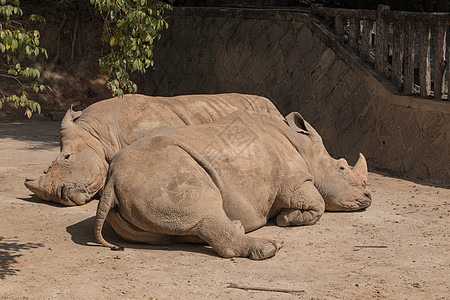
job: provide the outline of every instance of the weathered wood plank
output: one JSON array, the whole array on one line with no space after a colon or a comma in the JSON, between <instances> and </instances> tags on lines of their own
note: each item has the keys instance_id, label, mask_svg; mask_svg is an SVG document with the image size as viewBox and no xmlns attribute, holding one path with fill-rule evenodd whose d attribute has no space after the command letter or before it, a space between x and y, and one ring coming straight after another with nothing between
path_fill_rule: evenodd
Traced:
<instances>
[{"instance_id":1,"label":"weathered wood plank","mask_svg":"<svg viewBox=\"0 0 450 300\"><path fill-rule=\"evenodd\" d=\"M358 50L359 46L358 42L360 33L360 20L355 18L351 18L353 19L350 19L349 38L349 42L350 46L351 47L357 50Z\"/></svg>"},{"instance_id":2,"label":"weathered wood plank","mask_svg":"<svg viewBox=\"0 0 450 300\"><path fill-rule=\"evenodd\" d=\"M405 21L417 23L425 23L429 25L439 23L443 25L450 25L450 13L446 12L445 13L439 12L429 13L431 12L419 12L397 11L389 11L385 13L385 20L393 22L394 21Z\"/></svg>"},{"instance_id":3,"label":"weathered wood plank","mask_svg":"<svg viewBox=\"0 0 450 300\"><path fill-rule=\"evenodd\" d=\"M425 24L421 23L419 27L420 29L420 58L419 63L420 91L420 95L423 97L427 97L431 92L431 78L430 55L430 48L431 34L431 30L430 26Z\"/></svg>"},{"instance_id":4,"label":"weathered wood plank","mask_svg":"<svg viewBox=\"0 0 450 300\"><path fill-rule=\"evenodd\" d=\"M446 31L446 27L437 23L435 26L435 43L434 66L434 98L440 100L442 97L443 84L445 67L446 66L445 59L445 51Z\"/></svg>"},{"instance_id":5,"label":"weathered wood plank","mask_svg":"<svg viewBox=\"0 0 450 300\"><path fill-rule=\"evenodd\" d=\"M404 29L405 30L404 53L404 88L403 92L406 94L414 94L414 68L415 46L416 32L415 28L415 24L411 23L407 23Z\"/></svg>"},{"instance_id":6,"label":"weathered wood plank","mask_svg":"<svg viewBox=\"0 0 450 300\"><path fill-rule=\"evenodd\" d=\"M370 38L371 31L373 27L373 21L364 18L363 23L363 28L361 42L361 51L360 53L363 59L369 59L370 57L370 51L371 47L370 42Z\"/></svg>"},{"instance_id":7,"label":"weathered wood plank","mask_svg":"<svg viewBox=\"0 0 450 300\"><path fill-rule=\"evenodd\" d=\"M397 21L394 25L393 38L393 46L392 69L392 74L391 81L396 87L400 89L402 82L403 60L404 35L403 24Z\"/></svg>"},{"instance_id":8,"label":"weathered wood plank","mask_svg":"<svg viewBox=\"0 0 450 300\"><path fill-rule=\"evenodd\" d=\"M387 55L388 57L387 48L387 43L388 33L387 24L384 20L383 16L384 12L390 9L390 7L385 5L378 5L377 10L376 33L376 37L375 60L375 67L377 71L383 74L387 74Z\"/></svg>"},{"instance_id":9,"label":"weathered wood plank","mask_svg":"<svg viewBox=\"0 0 450 300\"><path fill-rule=\"evenodd\" d=\"M443 25L450 25L450 13L446 12L436 12L432 13L426 12L419 12L397 11L387 11L384 16L386 21L392 22L397 21L403 22L407 21L411 21L416 23L420 23L433 24L437 22L441 23ZM333 8L323 7L323 5L318 4L314 4L311 6L313 14L324 16L338 16L342 18L350 18L369 19L373 21L376 19L376 12L373 10L367 10L349 9Z\"/></svg>"},{"instance_id":10,"label":"weathered wood plank","mask_svg":"<svg viewBox=\"0 0 450 300\"><path fill-rule=\"evenodd\" d=\"M376 12L373 10L346 9L338 8L332 8L324 7L320 4L312 4L311 9L314 14L321 16L338 16L344 19L352 18L354 17L360 19L369 19L375 22L376 16Z\"/></svg>"},{"instance_id":11,"label":"weathered wood plank","mask_svg":"<svg viewBox=\"0 0 450 300\"><path fill-rule=\"evenodd\" d=\"M335 31L338 36L343 36L344 32L344 21L343 19L339 17L335 17Z\"/></svg>"}]
</instances>

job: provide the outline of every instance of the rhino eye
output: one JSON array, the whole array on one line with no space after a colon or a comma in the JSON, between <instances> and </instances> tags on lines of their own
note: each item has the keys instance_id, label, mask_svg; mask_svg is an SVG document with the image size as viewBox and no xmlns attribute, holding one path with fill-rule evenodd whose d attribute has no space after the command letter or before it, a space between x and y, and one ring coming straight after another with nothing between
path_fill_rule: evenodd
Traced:
<instances>
[{"instance_id":1,"label":"rhino eye","mask_svg":"<svg viewBox=\"0 0 450 300\"><path fill-rule=\"evenodd\" d=\"M345 170L345 167L342 166L341 165L340 170Z\"/></svg>"},{"instance_id":2,"label":"rhino eye","mask_svg":"<svg viewBox=\"0 0 450 300\"><path fill-rule=\"evenodd\" d=\"M64 158L66 159L70 159L69 158L71 155L70 154L66 154Z\"/></svg>"}]
</instances>

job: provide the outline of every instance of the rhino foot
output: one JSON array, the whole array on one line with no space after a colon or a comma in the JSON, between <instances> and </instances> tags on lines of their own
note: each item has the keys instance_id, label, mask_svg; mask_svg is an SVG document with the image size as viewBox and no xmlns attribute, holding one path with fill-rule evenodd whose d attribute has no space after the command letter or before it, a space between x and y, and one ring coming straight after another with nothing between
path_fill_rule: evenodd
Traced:
<instances>
[{"instance_id":1,"label":"rhino foot","mask_svg":"<svg viewBox=\"0 0 450 300\"><path fill-rule=\"evenodd\" d=\"M250 249L249 254L249 258L255 260L261 260L269 258L274 256L278 250L282 247L283 243L281 242L265 240L258 239L256 245L255 245Z\"/></svg>"},{"instance_id":2,"label":"rhino foot","mask_svg":"<svg viewBox=\"0 0 450 300\"><path fill-rule=\"evenodd\" d=\"M248 257L255 260L260 260L269 258L275 255L278 250L282 247L282 243L261 238L252 237L244 234L244 229L240 221L231 221L222 210L222 213L218 213L214 218L206 218L198 225L196 233L199 237L212 246L215 251L221 256L225 258L240 257Z\"/></svg>"}]
</instances>

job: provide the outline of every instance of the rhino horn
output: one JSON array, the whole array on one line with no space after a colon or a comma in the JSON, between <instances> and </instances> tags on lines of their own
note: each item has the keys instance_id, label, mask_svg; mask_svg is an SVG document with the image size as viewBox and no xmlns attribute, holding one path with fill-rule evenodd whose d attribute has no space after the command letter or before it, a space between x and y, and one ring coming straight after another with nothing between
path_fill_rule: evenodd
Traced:
<instances>
[{"instance_id":1,"label":"rhino horn","mask_svg":"<svg viewBox=\"0 0 450 300\"><path fill-rule=\"evenodd\" d=\"M358 174L363 178L365 182L367 182L368 176L368 172L367 163L365 158L362 153L359 154L359 158L358 160L353 168L354 172Z\"/></svg>"},{"instance_id":2,"label":"rhino horn","mask_svg":"<svg viewBox=\"0 0 450 300\"><path fill-rule=\"evenodd\" d=\"M38 196L39 198L44 199L45 199L46 194L43 190L41 186L39 184L38 180L26 179L25 183L24 183L27 188Z\"/></svg>"},{"instance_id":3,"label":"rhino horn","mask_svg":"<svg viewBox=\"0 0 450 300\"><path fill-rule=\"evenodd\" d=\"M73 111L71 105L71 107L66 113L61 123L61 129L65 129L68 128L74 124L73 121L81 115L83 113L80 111Z\"/></svg>"}]
</instances>

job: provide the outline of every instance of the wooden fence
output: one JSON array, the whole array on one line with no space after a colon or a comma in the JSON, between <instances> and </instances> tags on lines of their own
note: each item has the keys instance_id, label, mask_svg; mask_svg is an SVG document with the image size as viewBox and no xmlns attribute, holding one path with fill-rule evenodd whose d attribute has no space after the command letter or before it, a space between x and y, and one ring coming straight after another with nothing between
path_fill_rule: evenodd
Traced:
<instances>
[{"instance_id":1,"label":"wooden fence","mask_svg":"<svg viewBox=\"0 0 450 300\"><path fill-rule=\"evenodd\" d=\"M447 28L450 24L450 13L422 13L399 11L390 11L390 7L385 5L379 5L377 10L360 10L327 8L317 4L312 4L312 13L325 19L334 25L335 34L341 39L348 41L349 46L356 50L363 59L373 62L376 70L389 78L392 83L404 94L410 95L419 93L423 98L433 95L436 100L450 99L448 95L450 87L450 69L447 73L447 89L445 89L445 74L449 64L445 54L449 55L446 40ZM415 81L415 69L419 71Z\"/></svg>"}]
</instances>

